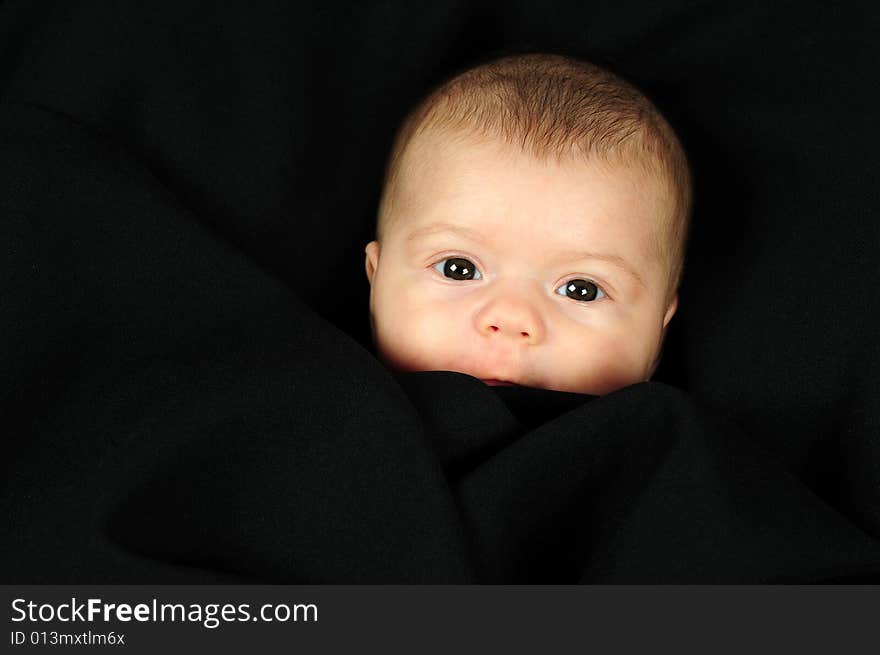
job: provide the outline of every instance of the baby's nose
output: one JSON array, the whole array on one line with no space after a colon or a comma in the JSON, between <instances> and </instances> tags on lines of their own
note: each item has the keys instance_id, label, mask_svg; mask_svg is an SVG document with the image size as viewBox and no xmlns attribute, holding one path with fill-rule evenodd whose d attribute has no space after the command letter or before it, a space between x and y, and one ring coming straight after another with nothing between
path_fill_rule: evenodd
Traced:
<instances>
[{"instance_id":1,"label":"baby's nose","mask_svg":"<svg viewBox=\"0 0 880 655\"><path fill-rule=\"evenodd\" d=\"M545 331L543 319L535 307L523 299L505 298L499 299L483 309L478 318L478 327L483 334L490 337L501 338L505 337L525 345L534 345L543 340Z\"/></svg>"}]
</instances>

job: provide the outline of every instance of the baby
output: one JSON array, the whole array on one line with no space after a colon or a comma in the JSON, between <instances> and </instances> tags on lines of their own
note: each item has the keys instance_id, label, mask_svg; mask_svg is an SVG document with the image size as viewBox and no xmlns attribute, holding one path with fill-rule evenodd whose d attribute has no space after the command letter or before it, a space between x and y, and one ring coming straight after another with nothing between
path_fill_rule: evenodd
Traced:
<instances>
[{"instance_id":1,"label":"baby","mask_svg":"<svg viewBox=\"0 0 880 655\"><path fill-rule=\"evenodd\" d=\"M408 115L393 145L379 207L376 239L365 246L372 331L378 357L394 371L444 370L465 373L491 385L510 384L598 396L650 378L659 363L665 332L676 310L691 206L691 175L683 148L667 121L644 95L615 75L593 64L557 55L535 54L503 57L462 72L435 89Z\"/></svg>"}]
</instances>

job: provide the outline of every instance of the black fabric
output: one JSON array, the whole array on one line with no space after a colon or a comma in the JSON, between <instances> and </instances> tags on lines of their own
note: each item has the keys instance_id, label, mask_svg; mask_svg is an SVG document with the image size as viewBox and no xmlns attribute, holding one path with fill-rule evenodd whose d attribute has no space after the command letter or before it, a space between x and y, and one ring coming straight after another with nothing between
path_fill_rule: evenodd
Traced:
<instances>
[{"instance_id":1,"label":"black fabric","mask_svg":"<svg viewBox=\"0 0 880 655\"><path fill-rule=\"evenodd\" d=\"M874 107L877 12L822 3L614 2L361 3L110 3L15 1L0 5L0 426L5 474L0 492L0 580L9 583L723 583L880 581L880 411L878 149ZM370 343L363 247L371 238L383 167L395 126L418 96L447 74L491 53L561 51L605 64L648 92L679 132L694 166L697 205L679 310L656 379L598 398L536 389L491 386L456 372L392 373L379 363Z\"/></svg>"}]
</instances>

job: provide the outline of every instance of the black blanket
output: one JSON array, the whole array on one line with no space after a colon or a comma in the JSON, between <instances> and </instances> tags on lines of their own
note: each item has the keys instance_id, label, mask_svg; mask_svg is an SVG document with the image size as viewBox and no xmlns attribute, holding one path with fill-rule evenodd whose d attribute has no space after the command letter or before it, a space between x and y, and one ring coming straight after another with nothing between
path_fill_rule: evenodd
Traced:
<instances>
[{"instance_id":1,"label":"black blanket","mask_svg":"<svg viewBox=\"0 0 880 655\"><path fill-rule=\"evenodd\" d=\"M0 436L6 470L0 490L0 580L9 583L727 583L880 581L880 235L875 92L877 14L822 3L615 2L359 3L120 3L17 0L0 5ZM696 206L679 312L672 321L662 366L653 380L600 397L514 387L492 387L456 372L391 373L376 358L370 342L363 246L370 240L385 158L397 123L418 96L448 73L492 52L559 51L603 63L645 90L679 131L695 170Z\"/></svg>"}]
</instances>

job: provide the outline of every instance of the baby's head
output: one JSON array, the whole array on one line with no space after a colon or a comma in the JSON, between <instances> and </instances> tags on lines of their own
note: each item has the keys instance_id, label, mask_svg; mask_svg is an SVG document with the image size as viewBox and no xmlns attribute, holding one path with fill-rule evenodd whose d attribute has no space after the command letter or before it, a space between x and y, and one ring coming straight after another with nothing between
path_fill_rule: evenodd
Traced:
<instances>
[{"instance_id":1,"label":"baby's head","mask_svg":"<svg viewBox=\"0 0 880 655\"><path fill-rule=\"evenodd\" d=\"M445 370L463 372L493 385L498 381L539 388L598 395L650 378L658 364L666 329L676 309L691 202L691 180L686 156L671 127L644 95L616 76L592 64L553 54L504 57L461 73L434 90L407 116L393 147L380 203L376 239L366 246L366 270L371 286L370 307L373 336L380 359L395 371Z\"/></svg>"}]
</instances>

